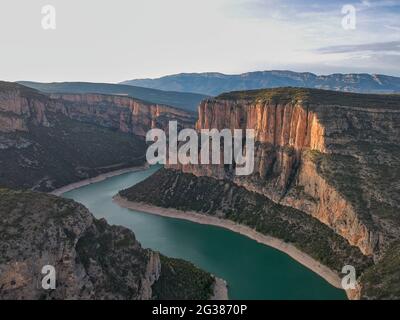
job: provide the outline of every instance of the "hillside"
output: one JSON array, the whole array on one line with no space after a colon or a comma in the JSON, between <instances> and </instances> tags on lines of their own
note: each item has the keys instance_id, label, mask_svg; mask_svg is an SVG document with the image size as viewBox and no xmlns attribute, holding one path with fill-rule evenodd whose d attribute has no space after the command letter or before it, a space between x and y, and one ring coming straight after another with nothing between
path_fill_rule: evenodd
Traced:
<instances>
[{"instance_id":1,"label":"hillside","mask_svg":"<svg viewBox=\"0 0 400 320\"><path fill-rule=\"evenodd\" d=\"M194 211L228 219L253 228L259 232L279 238L294 244L301 250L339 273L343 265L347 263L354 265L359 270L363 270L371 264L371 259L363 256L359 249L351 246L341 237L336 234L330 229L305 213L287 206L276 204L267 198L227 181L223 182L209 177L197 177L191 174L162 169L146 180L128 189L119 192L122 197L134 202L150 203L158 207L175 208L184 211Z\"/></svg>"},{"instance_id":2,"label":"hillside","mask_svg":"<svg viewBox=\"0 0 400 320\"><path fill-rule=\"evenodd\" d=\"M371 93L389 93L400 92L400 78L383 75L367 74L344 74L318 75L308 72L302 73L287 71L274 70L272 71L263 71L251 72L234 75L229 75L218 73L185 73L167 76L155 79L139 79L124 81L122 84L144 87L162 90L170 90L184 92L194 92L211 96L215 96L225 92L243 90L249 90L265 88L288 87L302 87L342 91L348 92Z\"/></svg>"},{"instance_id":3,"label":"hillside","mask_svg":"<svg viewBox=\"0 0 400 320\"><path fill-rule=\"evenodd\" d=\"M398 95L365 95L306 89L283 88L244 92L234 92L203 101L199 108L199 118L196 125L196 129L255 129L255 171L250 176L235 176L233 165L173 165L167 166L174 171L150 178L143 186L145 193L137 186L124 195L135 201L143 201L162 206L187 209L214 214L224 213L226 217L254 227L262 232L294 243L311 255L323 252L328 257L335 257L335 252L328 248L318 248L324 242L304 236L295 237L299 227L294 231L281 231L294 226L290 218L282 218L270 227L272 207L264 204L271 200L276 204L275 208L281 217L288 210L314 217L319 224L327 226L350 246L357 247L364 256L374 260L376 270L388 270L378 276L368 272L361 279L361 288L354 296L368 298L376 296L387 297L398 296L388 278L394 281L398 255L393 251L400 239L400 190L398 182L400 175L400 100ZM239 191L227 192L232 188L240 188L259 195L263 201L254 199L255 195L244 194L241 201L232 196ZM204 193L204 177L212 178L226 185L222 189L211 180L207 189ZM322 257L317 258L337 270L334 266ZM310 248L301 247L301 241L306 241ZM346 259L333 258L339 264ZM355 258L354 253L350 253L347 259ZM182 176L181 171L190 176Z\"/></svg>"},{"instance_id":4,"label":"hillside","mask_svg":"<svg viewBox=\"0 0 400 320\"><path fill-rule=\"evenodd\" d=\"M176 107L191 112L195 112L199 103L208 96L200 94L168 91L164 91L146 88L116 84L98 83L73 82L57 83L41 83L26 81L20 81L19 83L25 86L47 93L94 93L101 94L125 96L148 102L154 104L161 104Z\"/></svg>"},{"instance_id":5,"label":"hillside","mask_svg":"<svg viewBox=\"0 0 400 320\"><path fill-rule=\"evenodd\" d=\"M132 232L124 227L108 225L106 221L95 219L89 211L81 205L72 201L40 193L14 191L0 188L0 299L50 300L57 299L108 300L167 299L171 298L171 291L164 290L169 287L177 299L207 299L212 296L215 279L209 274L184 261L165 257L156 252L142 248ZM42 290L41 283L44 276L41 272L44 265L52 265L56 271L56 290ZM172 290L184 286L185 290Z\"/></svg>"},{"instance_id":6,"label":"hillside","mask_svg":"<svg viewBox=\"0 0 400 320\"><path fill-rule=\"evenodd\" d=\"M192 115L184 111L170 107L145 103L126 97L121 97L91 94L58 95L50 97L32 89L14 83L0 82L0 185L12 188L24 188L45 191L49 191L64 185L97 175L101 173L144 164L146 147L144 137L147 131L153 127L164 128L170 120L176 120L183 126L193 126L194 119Z\"/></svg>"},{"instance_id":7,"label":"hillside","mask_svg":"<svg viewBox=\"0 0 400 320\"><path fill-rule=\"evenodd\" d=\"M131 299L208 299L213 296L215 278L210 274L183 260L169 258L147 249L143 249L131 231L122 227L108 225L106 221L95 219L89 211L78 203L46 194L21 189L47 191L106 172L133 166L145 165L145 147L144 134L151 128L165 126L169 120L177 120L181 126L193 126L193 114L169 106L153 104L130 98L97 94L67 94L47 95L33 89L14 83L0 82L0 299L14 300L61 299L97 300L104 299L120 300ZM56 290L45 290L41 288L42 268L46 265L53 265L56 271Z\"/></svg>"}]
</instances>

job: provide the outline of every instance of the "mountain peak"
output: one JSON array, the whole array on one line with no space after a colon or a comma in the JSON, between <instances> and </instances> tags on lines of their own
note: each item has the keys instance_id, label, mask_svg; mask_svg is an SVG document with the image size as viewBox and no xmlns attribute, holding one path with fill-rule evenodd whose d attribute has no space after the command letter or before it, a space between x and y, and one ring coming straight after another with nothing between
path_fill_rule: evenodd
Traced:
<instances>
[{"instance_id":1,"label":"mountain peak","mask_svg":"<svg viewBox=\"0 0 400 320\"><path fill-rule=\"evenodd\" d=\"M155 79L138 79L121 82L126 85L131 85L155 89L184 92L190 92L207 95L216 96L224 92L282 87L302 87L340 91L362 93L400 93L400 78L391 76L362 73L352 73L348 74L338 73L327 75L319 75L309 72L296 72L288 70L264 70L231 75L216 72L194 73L184 73L166 76Z\"/></svg>"}]
</instances>

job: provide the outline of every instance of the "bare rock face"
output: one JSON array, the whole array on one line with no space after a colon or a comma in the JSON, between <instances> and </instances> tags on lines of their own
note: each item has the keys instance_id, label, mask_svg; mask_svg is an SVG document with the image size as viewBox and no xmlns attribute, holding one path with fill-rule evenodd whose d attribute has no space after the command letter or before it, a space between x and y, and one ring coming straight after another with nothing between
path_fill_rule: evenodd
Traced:
<instances>
[{"instance_id":1,"label":"bare rock face","mask_svg":"<svg viewBox=\"0 0 400 320\"><path fill-rule=\"evenodd\" d=\"M46 102L46 98L35 91L15 84L0 82L0 132L27 131L27 125L29 121L35 123L36 125L49 126L49 124L45 114Z\"/></svg>"},{"instance_id":2,"label":"bare rock face","mask_svg":"<svg viewBox=\"0 0 400 320\"><path fill-rule=\"evenodd\" d=\"M127 97L96 94L53 94L49 96L42 94L35 90L13 83L0 82L0 132L28 131L28 124L32 122L36 125L48 127L52 125L48 119L48 113L61 113L71 119L94 124L128 133L132 133L143 137L150 128L167 128L169 120L177 120L182 127L192 127L195 121L194 114L175 108L163 105L153 104Z\"/></svg>"},{"instance_id":3,"label":"bare rock face","mask_svg":"<svg viewBox=\"0 0 400 320\"><path fill-rule=\"evenodd\" d=\"M144 137L149 129L156 128L167 130L169 121L174 120L178 121L181 127L193 127L195 120L194 114L175 108L163 105L149 103L127 97L117 96L110 96L98 94L53 94L49 97L55 101L55 108L72 119L92 123L119 130L126 133L131 133Z\"/></svg>"},{"instance_id":4,"label":"bare rock face","mask_svg":"<svg viewBox=\"0 0 400 320\"><path fill-rule=\"evenodd\" d=\"M277 202L294 207L315 217L348 240L350 244L358 246L365 255L374 255L377 260L383 254L390 243L400 237L400 220L397 213L400 207L400 189L395 177L400 172L398 162L400 155L400 98L395 96L363 95L304 89L293 89L289 88L243 92L236 92L204 101L199 108L199 118L196 124L196 129L254 129L256 134L255 157L255 169L252 175L244 177L235 176L232 169L222 165L203 165L170 166L198 176L210 176L220 179L229 179L249 190L258 192ZM379 208L384 208L385 214Z\"/></svg>"},{"instance_id":5,"label":"bare rock face","mask_svg":"<svg viewBox=\"0 0 400 320\"><path fill-rule=\"evenodd\" d=\"M27 188L40 191L50 191L67 184L92 177L106 172L144 164L146 151L145 134L152 128L167 128L169 120L176 120L180 127L192 127L195 121L193 114L168 106L152 104L128 97L96 94L83 94L47 95L15 83L0 82L0 186L11 188Z\"/></svg>"}]
</instances>

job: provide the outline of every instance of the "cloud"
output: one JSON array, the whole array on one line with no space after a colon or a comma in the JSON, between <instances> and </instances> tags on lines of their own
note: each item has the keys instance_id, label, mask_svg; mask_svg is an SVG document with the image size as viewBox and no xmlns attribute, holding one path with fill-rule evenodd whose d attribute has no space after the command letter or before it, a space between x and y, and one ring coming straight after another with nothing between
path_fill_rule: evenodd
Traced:
<instances>
[{"instance_id":1,"label":"cloud","mask_svg":"<svg viewBox=\"0 0 400 320\"><path fill-rule=\"evenodd\" d=\"M399 52L400 30L400 1L378 0L205 0L137 0L133 1L117 0L111 2L92 0L83 1L75 0L53 0L57 10L57 30L51 33L43 31L40 26L40 10L43 0L1 0L0 5L0 30L2 56L0 67L3 78L10 80L28 79L42 81L84 80L105 82L120 81L130 78L157 77L167 74L185 72L219 71L226 73L239 73L257 69L287 69L296 65L304 71L341 72L358 68L366 73L387 70L392 74L400 74ZM342 29L342 6L349 3L354 4L357 9L357 29L352 31Z\"/></svg>"},{"instance_id":2,"label":"cloud","mask_svg":"<svg viewBox=\"0 0 400 320\"><path fill-rule=\"evenodd\" d=\"M399 32L400 32L400 26L388 25L384 25L385 28Z\"/></svg>"},{"instance_id":3,"label":"cloud","mask_svg":"<svg viewBox=\"0 0 400 320\"><path fill-rule=\"evenodd\" d=\"M323 54L330 53L343 53L366 52L396 52L400 53L400 41L389 41L391 42L370 43L354 45L340 45L324 47L317 49L316 51Z\"/></svg>"}]
</instances>

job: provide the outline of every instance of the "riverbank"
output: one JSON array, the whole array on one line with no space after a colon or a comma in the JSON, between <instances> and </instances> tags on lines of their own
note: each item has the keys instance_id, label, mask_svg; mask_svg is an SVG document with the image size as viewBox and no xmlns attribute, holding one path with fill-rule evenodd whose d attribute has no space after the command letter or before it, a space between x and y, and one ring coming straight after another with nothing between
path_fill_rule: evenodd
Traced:
<instances>
[{"instance_id":1,"label":"riverbank","mask_svg":"<svg viewBox=\"0 0 400 320\"><path fill-rule=\"evenodd\" d=\"M342 289L339 275L327 267L301 251L294 246L279 239L264 235L247 226L237 224L232 221L212 216L201 214L191 211L182 211L174 209L157 207L143 203L138 203L129 201L117 195L113 197L113 201L120 206L129 209L171 218L182 219L201 224L211 225L227 229L245 236L260 243L274 248L285 253L295 260L323 278L334 287Z\"/></svg>"},{"instance_id":2,"label":"riverbank","mask_svg":"<svg viewBox=\"0 0 400 320\"><path fill-rule=\"evenodd\" d=\"M49 193L53 195L60 196L65 193L84 186L100 182L109 178L127 173L145 170L149 168L149 165L145 164L147 165L126 168L112 171L104 173L100 175L73 183L66 185ZM209 300L229 300L228 293L228 286L225 280L214 276L215 282L213 288L213 293Z\"/></svg>"},{"instance_id":3,"label":"riverbank","mask_svg":"<svg viewBox=\"0 0 400 320\"><path fill-rule=\"evenodd\" d=\"M215 281L213 289L213 294L210 300L229 300L228 293L228 286L225 280L222 279L214 276Z\"/></svg>"},{"instance_id":4,"label":"riverbank","mask_svg":"<svg viewBox=\"0 0 400 320\"><path fill-rule=\"evenodd\" d=\"M81 187L102 181L115 176L121 175L126 173L144 170L150 167L146 164L147 165L131 167L117 170L107 172L91 178L86 179L73 183L67 185L57 189L53 190L50 194L58 196L60 196L64 193L68 192Z\"/></svg>"}]
</instances>

